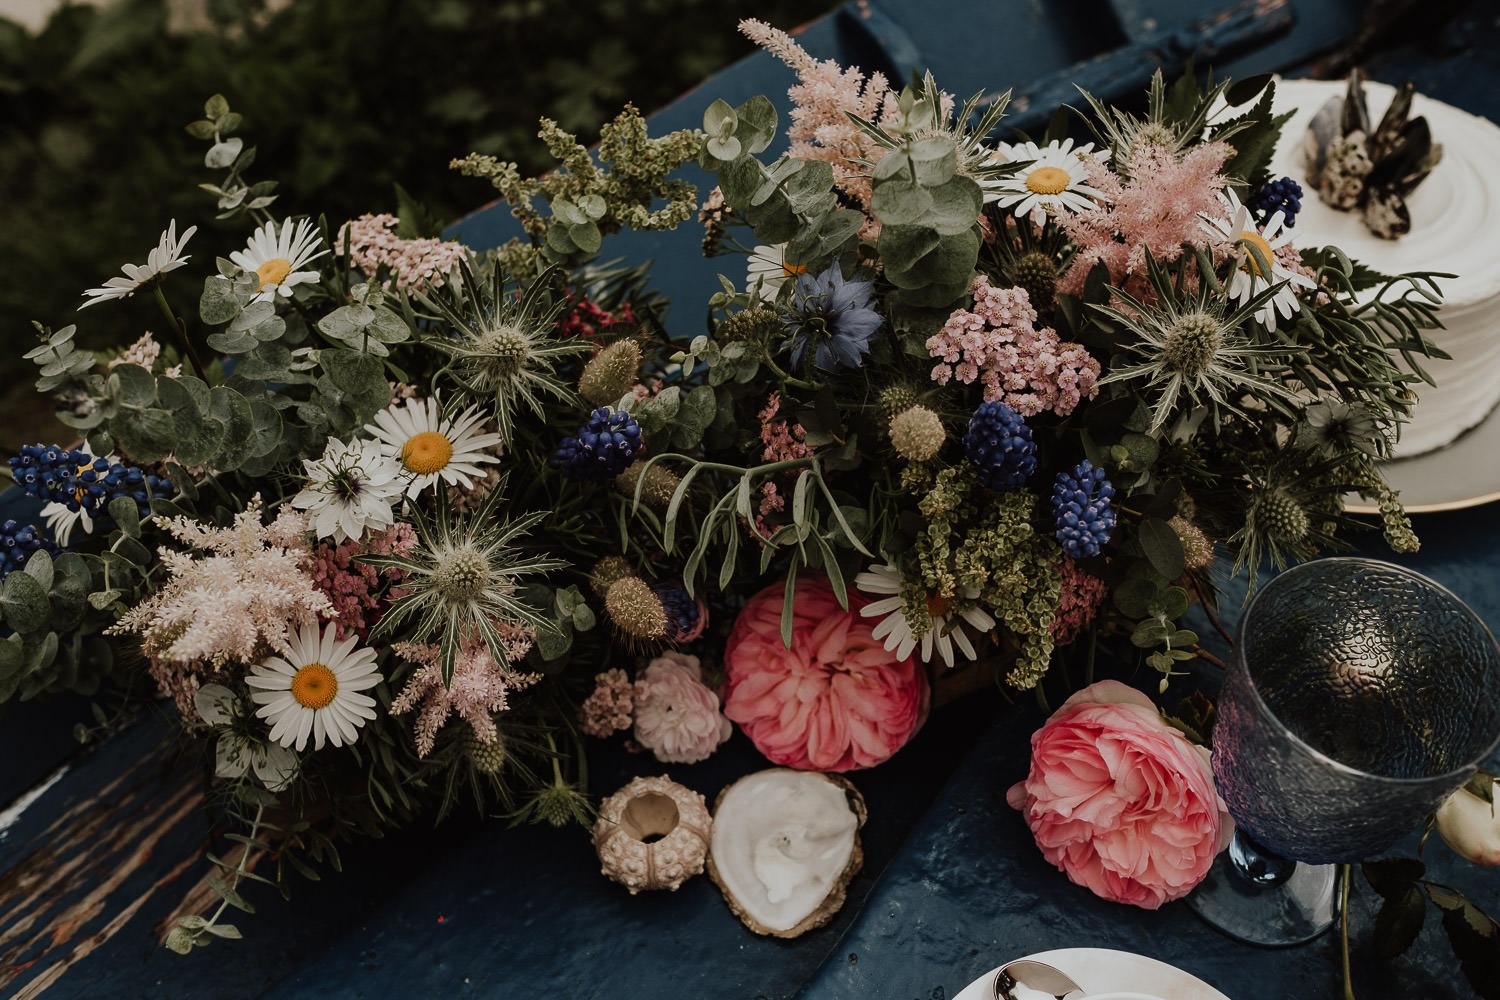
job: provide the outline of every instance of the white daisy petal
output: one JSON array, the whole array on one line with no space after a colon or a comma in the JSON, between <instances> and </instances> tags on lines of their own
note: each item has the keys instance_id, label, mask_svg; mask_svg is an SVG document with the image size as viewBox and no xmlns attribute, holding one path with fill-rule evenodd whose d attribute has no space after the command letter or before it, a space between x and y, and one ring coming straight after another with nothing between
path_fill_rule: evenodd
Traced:
<instances>
[{"instance_id":1,"label":"white daisy petal","mask_svg":"<svg viewBox=\"0 0 1500 1000\"><path fill-rule=\"evenodd\" d=\"M126 264L121 267L125 277L116 276L106 279L103 286L86 290L83 294L90 299L78 308L81 309L103 301L128 297L143 285L157 277L183 266L191 257L181 255L188 241L196 231L196 226L189 227L178 240L175 221L172 220L159 239L157 247L150 251L145 265Z\"/></svg>"},{"instance_id":2,"label":"white daisy petal","mask_svg":"<svg viewBox=\"0 0 1500 1000\"><path fill-rule=\"evenodd\" d=\"M306 218L294 223L288 219L278 228L275 222L267 222L252 235L245 250L231 252L230 258L233 263L257 276L260 282L260 289L255 301L273 301L277 296L288 297L295 286L317 281L320 274L314 270L298 270L306 264L328 253L327 249L317 249L321 239L315 226Z\"/></svg>"}]
</instances>

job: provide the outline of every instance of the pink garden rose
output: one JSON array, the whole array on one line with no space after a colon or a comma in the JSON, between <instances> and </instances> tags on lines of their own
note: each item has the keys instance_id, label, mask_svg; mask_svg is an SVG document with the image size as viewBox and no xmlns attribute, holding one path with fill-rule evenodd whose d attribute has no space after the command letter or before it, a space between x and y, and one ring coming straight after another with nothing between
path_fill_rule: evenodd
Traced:
<instances>
[{"instance_id":1,"label":"pink garden rose","mask_svg":"<svg viewBox=\"0 0 1500 1000\"><path fill-rule=\"evenodd\" d=\"M1161 719L1149 697L1121 683L1104 680L1072 695L1033 736L1030 775L1007 792L1008 804L1022 810L1044 856L1074 882L1107 899L1151 909L1185 895L1205 877L1216 855L1228 844L1234 828L1215 789L1207 748L1196 745Z\"/></svg>"},{"instance_id":2,"label":"pink garden rose","mask_svg":"<svg viewBox=\"0 0 1500 1000\"><path fill-rule=\"evenodd\" d=\"M703 684L698 657L669 650L650 662L636 680L634 705L634 737L664 763L695 763L707 758L732 732L731 724L720 712L719 697Z\"/></svg>"},{"instance_id":3,"label":"pink garden rose","mask_svg":"<svg viewBox=\"0 0 1500 1000\"><path fill-rule=\"evenodd\" d=\"M807 576L796 581L791 648L784 646L780 632L785 583L777 583L755 595L740 613L729 638L725 655L728 683L725 711L772 763L800 769L839 772L874 766L889 758L907 742L925 719L929 702L927 679L916 658L899 659L870 634L876 623L859 615L865 601L850 590L848 611L840 606L826 578Z\"/></svg>"}]
</instances>

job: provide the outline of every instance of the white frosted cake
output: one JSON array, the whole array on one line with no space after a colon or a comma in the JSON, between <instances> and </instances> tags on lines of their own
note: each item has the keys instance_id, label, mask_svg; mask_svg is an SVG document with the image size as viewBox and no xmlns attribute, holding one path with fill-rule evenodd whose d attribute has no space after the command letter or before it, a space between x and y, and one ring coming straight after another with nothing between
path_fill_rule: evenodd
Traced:
<instances>
[{"instance_id":1,"label":"white frosted cake","mask_svg":"<svg viewBox=\"0 0 1500 1000\"><path fill-rule=\"evenodd\" d=\"M1325 204L1307 180L1302 143L1311 119L1330 98L1344 96L1347 83L1278 79L1275 98L1276 112L1296 111L1285 125L1270 168L1273 176L1289 176L1303 186L1302 207L1294 222L1295 244L1301 249L1334 244L1354 259L1387 274L1420 271L1448 272L1458 277L1440 282L1444 302L1438 315L1444 327L1427 334L1452 360L1424 359L1422 365L1438 385L1414 384L1419 399L1412 420L1403 427L1395 455L1405 458L1443 447L1484 420L1500 401L1500 130L1488 120L1416 94L1411 116L1425 116L1443 156L1430 175L1406 198L1411 220L1411 230L1397 239L1381 239L1368 230L1359 211L1339 211ZM1397 91L1389 85L1368 81L1364 85L1370 117L1377 123Z\"/></svg>"}]
</instances>

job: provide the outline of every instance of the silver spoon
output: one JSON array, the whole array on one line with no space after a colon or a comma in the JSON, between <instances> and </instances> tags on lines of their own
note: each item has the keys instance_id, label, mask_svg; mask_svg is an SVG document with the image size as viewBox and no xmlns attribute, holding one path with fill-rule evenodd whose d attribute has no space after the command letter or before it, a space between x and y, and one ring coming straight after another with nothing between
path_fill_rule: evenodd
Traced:
<instances>
[{"instance_id":1,"label":"silver spoon","mask_svg":"<svg viewBox=\"0 0 1500 1000\"><path fill-rule=\"evenodd\" d=\"M1011 962L999 969L993 983L994 1000L1019 1000L1012 991L1019 986L1051 996L1056 1000L1061 1000L1074 993L1082 993L1082 987L1054 967L1036 961L1023 959Z\"/></svg>"}]
</instances>

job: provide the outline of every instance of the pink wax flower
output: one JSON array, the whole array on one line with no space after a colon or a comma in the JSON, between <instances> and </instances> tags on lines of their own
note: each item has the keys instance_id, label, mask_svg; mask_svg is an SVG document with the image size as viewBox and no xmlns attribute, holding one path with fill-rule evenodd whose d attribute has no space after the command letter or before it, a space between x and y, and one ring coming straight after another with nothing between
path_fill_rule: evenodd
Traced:
<instances>
[{"instance_id":1,"label":"pink wax flower","mask_svg":"<svg viewBox=\"0 0 1500 1000\"><path fill-rule=\"evenodd\" d=\"M809 576L797 579L793 609L792 645L789 650L781 640L781 619L785 583L777 583L755 595L742 610L729 637L725 657L728 681L725 715L736 722L772 763L793 768L838 772L871 767L889 758L909 740L925 719L930 701L927 680L916 658L899 659L871 634L876 622L859 615L865 601L851 589L848 610L841 608L826 578Z\"/></svg>"},{"instance_id":2,"label":"pink wax flower","mask_svg":"<svg viewBox=\"0 0 1500 1000\"><path fill-rule=\"evenodd\" d=\"M636 740L664 763L696 763L709 757L732 733L732 725L720 712L719 697L703 683L698 657L669 651L648 663L636 683L634 736Z\"/></svg>"},{"instance_id":3,"label":"pink wax flower","mask_svg":"<svg viewBox=\"0 0 1500 1000\"><path fill-rule=\"evenodd\" d=\"M1207 751L1164 722L1144 693L1108 679L1073 694L1033 736L1030 775L1009 790L1006 801L1022 811L1045 857L1074 882L1107 899L1155 910L1163 903L1184 896L1205 877L1215 857L1228 843L1234 828L1215 789Z\"/></svg>"}]
</instances>

